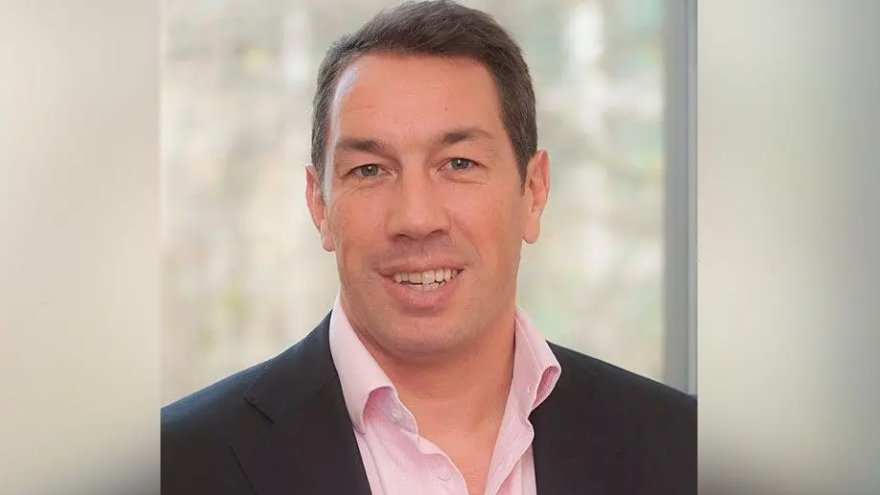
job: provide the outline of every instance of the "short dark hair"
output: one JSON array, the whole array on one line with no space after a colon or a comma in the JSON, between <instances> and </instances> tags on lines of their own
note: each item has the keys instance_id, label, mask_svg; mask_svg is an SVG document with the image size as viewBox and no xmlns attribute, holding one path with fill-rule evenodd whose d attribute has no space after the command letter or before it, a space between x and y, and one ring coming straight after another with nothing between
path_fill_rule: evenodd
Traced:
<instances>
[{"instance_id":1,"label":"short dark hair","mask_svg":"<svg viewBox=\"0 0 880 495\"><path fill-rule=\"evenodd\" d=\"M383 52L396 54L470 58L484 64L490 72L498 95L501 117L515 154L521 179L524 180L528 161L537 149L537 134L534 91L530 74L520 48L509 33L485 12L464 6L450 0L433 0L417 2L407 2L388 10L381 11L354 33L341 37L330 46L319 69L313 108L311 160L317 171L319 180L323 185L330 109L339 76L356 58L367 53Z\"/></svg>"}]
</instances>

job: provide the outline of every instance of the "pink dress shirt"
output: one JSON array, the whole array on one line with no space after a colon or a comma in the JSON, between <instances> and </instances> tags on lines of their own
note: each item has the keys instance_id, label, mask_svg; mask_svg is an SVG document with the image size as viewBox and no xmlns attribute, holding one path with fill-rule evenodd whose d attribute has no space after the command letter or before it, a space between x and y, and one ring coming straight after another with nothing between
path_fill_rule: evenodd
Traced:
<instances>
[{"instance_id":1,"label":"pink dress shirt","mask_svg":"<svg viewBox=\"0 0 880 495\"><path fill-rule=\"evenodd\" d=\"M414 416L400 401L395 387L354 332L337 296L330 322L329 335L331 353L340 378L343 393L372 493L376 495L468 495L464 478L446 454L432 443L419 435ZM515 346L512 383L486 482L485 495L536 495L535 471L531 445L535 434L528 415L551 394L561 372L560 366L548 345L523 312L517 308L515 330Z\"/></svg>"}]
</instances>

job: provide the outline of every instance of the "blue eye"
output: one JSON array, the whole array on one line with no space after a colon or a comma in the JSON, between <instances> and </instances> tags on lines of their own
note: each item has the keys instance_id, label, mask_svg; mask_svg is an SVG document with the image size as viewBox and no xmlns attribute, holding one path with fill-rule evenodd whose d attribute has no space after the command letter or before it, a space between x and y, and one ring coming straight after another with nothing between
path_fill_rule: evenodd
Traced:
<instances>
[{"instance_id":1,"label":"blue eye","mask_svg":"<svg viewBox=\"0 0 880 495\"><path fill-rule=\"evenodd\" d=\"M446 164L453 170L466 170L473 167L475 164L473 161L465 158L453 158Z\"/></svg>"}]
</instances>

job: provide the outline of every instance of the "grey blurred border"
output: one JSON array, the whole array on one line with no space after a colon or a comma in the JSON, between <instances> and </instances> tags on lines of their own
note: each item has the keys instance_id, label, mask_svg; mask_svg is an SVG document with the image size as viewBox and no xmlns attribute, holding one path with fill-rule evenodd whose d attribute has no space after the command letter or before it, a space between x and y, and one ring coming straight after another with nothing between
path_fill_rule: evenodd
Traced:
<instances>
[{"instance_id":1,"label":"grey blurred border","mask_svg":"<svg viewBox=\"0 0 880 495\"><path fill-rule=\"evenodd\" d=\"M151 493L159 492L159 152L159 3L55 0L5 0L0 3L0 495Z\"/></svg>"},{"instance_id":2,"label":"grey blurred border","mask_svg":"<svg viewBox=\"0 0 880 495\"><path fill-rule=\"evenodd\" d=\"M665 276L664 280L665 318L664 382L692 395L697 393L697 330L696 326L697 296L696 286L697 252L696 232L697 218L696 191L697 175L696 152L696 44L697 0L666 0L666 27L665 128L666 170L665 193Z\"/></svg>"}]
</instances>

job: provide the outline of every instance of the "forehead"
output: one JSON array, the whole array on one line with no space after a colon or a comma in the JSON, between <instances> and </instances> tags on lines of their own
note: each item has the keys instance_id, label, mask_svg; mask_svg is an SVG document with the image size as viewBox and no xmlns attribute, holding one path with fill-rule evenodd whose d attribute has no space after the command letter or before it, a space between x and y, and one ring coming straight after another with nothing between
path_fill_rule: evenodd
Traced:
<instances>
[{"instance_id":1,"label":"forehead","mask_svg":"<svg viewBox=\"0 0 880 495\"><path fill-rule=\"evenodd\" d=\"M479 126L491 131L503 131L498 95L489 70L480 62L467 58L381 54L367 54L353 61L339 77L331 109L331 131L337 138L340 134L388 131L415 133L431 133L442 127L452 128Z\"/></svg>"}]
</instances>

